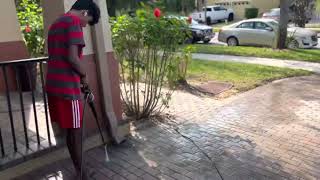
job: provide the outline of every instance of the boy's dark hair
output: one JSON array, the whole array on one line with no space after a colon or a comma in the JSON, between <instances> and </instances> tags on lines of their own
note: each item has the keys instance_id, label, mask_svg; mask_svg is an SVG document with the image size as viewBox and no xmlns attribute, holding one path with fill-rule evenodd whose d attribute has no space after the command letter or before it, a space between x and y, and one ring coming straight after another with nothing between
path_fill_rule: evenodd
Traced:
<instances>
[{"instance_id":1,"label":"boy's dark hair","mask_svg":"<svg viewBox=\"0 0 320 180\"><path fill-rule=\"evenodd\" d=\"M96 3L91 0L77 0L73 5L71 9L76 10L87 10L89 15L93 17L92 21L89 22L89 26L90 24L91 26L97 24L99 20L101 15L100 14L100 9L97 5Z\"/></svg>"}]
</instances>

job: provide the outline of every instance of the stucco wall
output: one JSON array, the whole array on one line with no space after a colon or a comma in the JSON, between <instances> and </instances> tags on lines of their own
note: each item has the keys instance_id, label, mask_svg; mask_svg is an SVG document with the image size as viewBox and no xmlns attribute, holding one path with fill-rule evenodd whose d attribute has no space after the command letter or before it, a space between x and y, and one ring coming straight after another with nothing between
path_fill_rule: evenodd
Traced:
<instances>
[{"instance_id":1,"label":"stucco wall","mask_svg":"<svg viewBox=\"0 0 320 180\"><path fill-rule=\"evenodd\" d=\"M18 23L15 5L14 0L1 0L0 11L1 32L0 35L0 42L6 42L17 41L21 41L22 39L22 37L20 31L20 26Z\"/></svg>"},{"instance_id":2,"label":"stucco wall","mask_svg":"<svg viewBox=\"0 0 320 180\"><path fill-rule=\"evenodd\" d=\"M255 7L259 8L259 15L263 15L261 14L273 8L278 8L280 4L280 0L266 0L268 1L264 0L252 0L252 4L254 8Z\"/></svg>"},{"instance_id":3,"label":"stucco wall","mask_svg":"<svg viewBox=\"0 0 320 180\"><path fill-rule=\"evenodd\" d=\"M277 8L279 6L280 2L280 0L208 0L207 3L209 5L213 5L217 4L222 5L228 8L232 8L234 10L236 19L241 19L245 18L245 9L247 8L254 7L259 8L259 16L263 15L261 14L273 8Z\"/></svg>"}]
</instances>

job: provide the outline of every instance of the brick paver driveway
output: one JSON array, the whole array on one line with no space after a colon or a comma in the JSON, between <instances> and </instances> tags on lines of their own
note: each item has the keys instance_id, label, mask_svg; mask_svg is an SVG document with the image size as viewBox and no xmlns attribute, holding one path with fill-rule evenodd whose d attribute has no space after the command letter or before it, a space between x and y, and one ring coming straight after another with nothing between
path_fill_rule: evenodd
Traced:
<instances>
[{"instance_id":1,"label":"brick paver driveway","mask_svg":"<svg viewBox=\"0 0 320 180\"><path fill-rule=\"evenodd\" d=\"M225 100L221 102L208 98L203 98L180 92L175 95L171 111L177 113L177 120L180 124L179 128L181 133L189 137L210 156L221 173L224 179L241 179L245 180L254 179L320 179L320 76L315 76L294 78L278 81L270 84ZM182 180L187 179L220 180L219 175L211 163L204 154L191 143L172 130L165 126L153 126L136 131L127 142L117 147L110 148L111 163L103 163L103 150L98 148L88 152L89 166L96 168L95 179L173 179ZM27 175L21 178L36 179L54 172L59 172L58 176L68 179L71 175L72 169L70 160L66 160Z\"/></svg>"}]
</instances>

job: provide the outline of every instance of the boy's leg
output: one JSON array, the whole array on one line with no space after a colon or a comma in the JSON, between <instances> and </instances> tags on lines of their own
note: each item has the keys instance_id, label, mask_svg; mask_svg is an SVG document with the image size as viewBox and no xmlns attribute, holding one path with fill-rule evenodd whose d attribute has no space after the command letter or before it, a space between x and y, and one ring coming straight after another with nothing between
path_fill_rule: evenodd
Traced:
<instances>
[{"instance_id":1,"label":"boy's leg","mask_svg":"<svg viewBox=\"0 0 320 180\"><path fill-rule=\"evenodd\" d=\"M76 149L75 151L76 147L74 147L76 143L75 144L75 140L76 140L74 136L76 136L73 134L75 134L73 130L74 129L67 129L67 132L66 141L69 152L74 165L75 170L78 171L81 166L81 155L79 160L79 156L77 156L77 152Z\"/></svg>"},{"instance_id":2,"label":"boy's leg","mask_svg":"<svg viewBox=\"0 0 320 180\"><path fill-rule=\"evenodd\" d=\"M81 128L76 128L78 129L68 129L67 138L67 144L71 158L73 162L77 175L80 175L81 171L81 160L82 156L81 147L82 142L81 139ZM84 180L88 179L86 169L84 169L83 174L83 178ZM83 163L85 163L84 161Z\"/></svg>"}]
</instances>

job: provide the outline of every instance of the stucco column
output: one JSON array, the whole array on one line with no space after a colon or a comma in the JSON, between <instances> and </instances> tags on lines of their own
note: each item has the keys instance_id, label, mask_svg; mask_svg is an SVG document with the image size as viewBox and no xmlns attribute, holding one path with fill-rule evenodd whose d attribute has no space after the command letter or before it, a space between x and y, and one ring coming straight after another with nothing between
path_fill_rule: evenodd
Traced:
<instances>
[{"instance_id":1,"label":"stucco column","mask_svg":"<svg viewBox=\"0 0 320 180\"><path fill-rule=\"evenodd\" d=\"M122 119L122 111L120 98L119 77L118 63L113 56L110 27L108 24L108 15L106 1L98 0L96 2L101 9L101 19L99 23L93 27L89 27L84 28L84 33L86 46L84 49L84 54L83 61L86 65L89 79L89 86L93 89L96 99L96 104L101 121L111 125L112 133L117 142L121 141L122 138L117 136L119 123ZM53 23L56 18L61 15L70 10L71 6L77 0L43 0L44 16L45 34L47 34L49 26ZM96 126L93 120L93 117L89 111L85 117L90 120L86 126L92 129ZM109 122L105 121L109 118Z\"/></svg>"},{"instance_id":2,"label":"stucco column","mask_svg":"<svg viewBox=\"0 0 320 180\"><path fill-rule=\"evenodd\" d=\"M22 37L20 30L20 25L18 21L16 9L15 4L13 0L1 0L0 11L0 21L2 25L0 29L0 62L13 60L20 59L24 59L29 57L27 49ZM9 78L9 89L14 90L16 86L15 81L15 73L8 67L7 72ZM0 68L0 92L3 92L5 88L2 71Z\"/></svg>"},{"instance_id":3,"label":"stucco column","mask_svg":"<svg viewBox=\"0 0 320 180\"><path fill-rule=\"evenodd\" d=\"M127 133L123 132L118 132L124 130L118 130L119 122L121 123L122 117L122 111L120 95L119 68L119 64L114 55L112 44L111 28L110 27L106 1L96 0L95 1L101 9L101 20L98 24L94 26L92 33L96 55L97 64L98 68L98 72L100 77L101 88L103 92L104 109L109 119L109 125L111 126L113 137L119 144L123 139L120 134Z\"/></svg>"}]
</instances>

